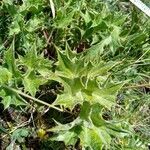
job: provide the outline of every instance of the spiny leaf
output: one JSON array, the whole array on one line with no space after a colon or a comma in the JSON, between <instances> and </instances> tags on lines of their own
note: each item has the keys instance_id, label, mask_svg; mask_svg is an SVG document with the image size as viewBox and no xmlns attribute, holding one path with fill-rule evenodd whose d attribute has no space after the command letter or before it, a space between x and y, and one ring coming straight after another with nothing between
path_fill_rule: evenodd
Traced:
<instances>
[{"instance_id":1,"label":"spiny leaf","mask_svg":"<svg viewBox=\"0 0 150 150\"><path fill-rule=\"evenodd\" d=\"M43 4L44 4L42 0L33 0L35 1L31 0L27 0L29 1L23 1L23 3L19 8L19 12L24 13L24 12L28 12L28 11L36 13L41 11L42 9Z\"/></svg>"},{"instance_id":2,"label":"spiny leaf","mask_svg":"<svg viewBox=\"0 0 150 150\"><path fill-rule=\"evenodd\" d=\"M16 77L20 76L19 75L19 73L17 69L15 55L15 39L14 39L9 49L5 52L4 57L5 62L9 71Z\"/></svg>"},{"instance_id":3,"label":"spiny leaf","mask_svg":"<svg viewBox=\"0 0 150 150\"><path fill-rule=\"evenodd\" d=\"M9 72L9 70L0 66L0 86L3 84L10 82L12 78L12 74L13 73Z\"/></svg>"},{"instance_id":4,"label":"spiny leaf","mask_svg":"<svg viewBox=\"0 0 150 150\"><path fill-rule=\"evenodd\" d=\"M58 96L54 103L56 105L62 105L68 108L73 109L75 105L80 104L78 103L82 104L83 100L83 98L81 92L79 92L77 93L73 95L72 95L68 93L64 93L60 95L58 95Z\"/></svg>"},{"instance_id":5,"label":"spiny leaf","mask_svg":"<svg viewBox=\"0 0 150 150\"><path fill-rule=\"evenodd\" d=\"M62 94L62 97L60 94L56 101L56 104L61 104L69 107L70 105L74 106L78 101L81 105L84 99L88 101L92 104L95 103L99 103L104 106L110 109L113 104L114 106L115 102L116 95L117 91L121 88L119 86L107 87L99 87L99 83L101 82L101 83L105 82L106 78L103 78L104 81L100 80L98 84L98 77L100 78L107 76L109 70L114 66L114 62L105 63L102 61L99 62L99 64L95 64L90 62L86 64L85 63L83 58L82 57L76 58L78 57L73 57L71 61L66 54L62 54L59 50L58 53L58 64L57 66L59 71L55 71L56 75L60 77L59 82L63 83L65 95ZM78 93L81 92L80 101L76 100L76 94ZM67 100L67 105L65 105L65 100Z\"/></svg>"},{"instance_id":6,"label":"spiny leaf","mask_svg":"<svg viewBox=\"0 0 150 150\"><path fill-rule=\"evenodd\" d=\"M89 71L88 73L88 77L90 78L94 78L100 76L104 76L108 74L108 71L116 64L114 62L110 62L106 63L102 61L100 61L97 65L93 65Z\"/></svg>"},{"instance_id":7,"label":"spiny leaf","mask_svg":"<svg viewBox=\"0 0 150 150\"><path fill-rule=\"evenodd\" d=\"M50 60L46 59L45 59L43 55L38 55L37 53L36 44L34 43L30 50L27 51L24 57L20 56L19 61L20 65L25 65L28 69L30 71L35 70L41 72L45 73L43 72L47 71L51 69L51 64L52 64Z\"/></svg>"},{"instance_id":8,"label":"spiny leaf","mask_svg":"<svg viewBox=\"0 0 150 150\"><path fill-rule=\"evenodd\" d=\"M12 36L19 34L23 29L22 30L23 26L23 22L24 22L23 16L19 13L15 13L15 11L18 12L18 10L15 6L14 8L15 9L10 12L11 15L13 15L13 20L10 26L9 31L9 35ZM10 9L11 10L11 6Z\"/></svg>"},{"instance_id":9,"label":"spiny leaf","mask_svg":"<svg viewBox=\"0 0 150 150\"><path fill-rule=\"evenodd\" d=\"M88 147L92 150L102 150L103 144L99 134L100 134L98 130L95 128L92 129L85 127L84 126L83 130L79 136L81 140L81 144L86 148Z\"/></svg>"},{"instance_id":10,"label":"spiny leaf","mask_svg":"<svg viewBox=\"0 0 150 150\"><path fill-rule=\"evenodd\" d=\"M92 111L90 117L94 125L98 127L105 125L105 122L101 115L102 113L101 114L102 108L98 103L93 105L92 106Z\"/></svg>"},{"instance_id":11,"label":"spiny leaf","mask_svg":"<svg viewBox=\"0 0 150 150\"><path fill-rule=\"evenodd\" d=\"M65 75L66 73L66 76L71 77L73 76L73 72L74 68L73 63L64 53L63 55L61 51L60 53L58 49L58 70L60 70L64 72Z\"/></svg>"},{"instance_id":12,"label":"spiny leaf","mask_svg":"<svg viewBox=\"0 0 150 150\"><path fill-rule=\"evenodd\" d=\"M92 97L93 101L100 103L101 105L109 109L109 111L114 104L115 106L115 101L118 90L121 90L119 89L123 86L122 82L121 84L112 85L110 88L109 86L104 88L95 90L92 94Z\"/></svg>"},{"instance_id":13,"label":"spiny leaf","mask_svg":"<svg viewBox=\"0 0 150 150\"><path fill-rule=\"evenodd\" d=\"M25 105L25 103L21 100L19 98L18 99L16 95L14 95L14 93L9 94L5 93L4 95L1 95L2 99L1 103L4 105L4 109L6 109L10 107L11 105L16 106Z\"/></svg>"},{"instance_id":14,"label":"spiny leaf","mask_svg":"<svg viewBox=\"0 0 150 150\"><path fill-rule=\"evenodd\" d=\"M55 131L55 133L58 133L52 137L51 140L60 141L64 141L66 145L73 145L77 142L78 138L79 135L82 130L81 121L80 119L77 119L72 122L65 125L58 123L57 122L58 126L57 126L52 129L49 130L51 131Z\"/></svg>"},{"instance_id":15,"label":"spiny leaf","mask_svg":"<svg viewBox=\"0 0 150 150\"><path fill-rule=\"evenodd\" d=\"M12 99L11 101L11 96L7 96L2 98L4 99L0 102L4 105L4 109L6 109L10 106Z\"/></svg>"},{"instance_id":16,"label":"spiny leaf","mask_svg":"<svg viewBox=\"0 0 150 150\"><path fill-rule=\"evenodd\" d=\"M58 28L64 28L68 26L73 20L73 16L74 16L75 11L76 10L72 11L66 15L62 14L63 15L59 18L57 18L54 24L54 26L56 26Z\"/></svg>"},{"instance_id":17,"label":"spiny leaf","mask_svg":"<svg viewBox=\"0 0 150 150\"><path fill-rule=\"evenodd\" d=\"M17 35L21 30L19 25L18 22L14 21L15 22L12 22L10 29L9 35L12 36L13 35Z\"/></svg>"},{"instance_id":18,"label":"spiny leaf","mask_svg":"<svg viewBox=\"0 0 150 150\"><path fill-rule=\"evenodd\" d=\"M74 51L72 51L72 50L68 43L66 41L65 49L65 53L70 60L75 59L73 58L77 57L77 53Z\"/></svg>"},{"instance_id":19,"label":"spiny leaf","mask_svg":"<svg viewBox=\"0 0 150 150\"><path fill-rule=\"evenodd\" d=\"M80 78L74 78L72 79L61 77L62 81L63 85L64 83L64 91L68 92L70 94L73 95L79 92L83 89L83 86L81 82ZM70 90L72 92L70 93L69 92ZM66 84L69 86L65 86Z\"/></svg>"},{"instance_id":20,"label":"spiny leaf","mask_svg":"<svg viewBox=\"0 0 150 150\"><path fill-rule=\"evenodd\" d=\"M38 63L37 54L36 49L36 45L34 44L30 50L26 52L26 55L24 57L20 56L20 60L21 64L24 64L25 65L31 70L36 68Z\"/></svg>"},{"instance_id":21,"label":"spiny leaf","mask_svg":"<svg viewBox=\"0 0 150 150\"><path fill-rule=\"evenodd\" d=\"M85 101L84 103L83 101L83 104L81 108L80 114L80 118L84 120L87 120L88 122L89 118L89 115L91 110L91 106L90 106L89 102Z\"/></svg>"},{"instance_id":22,"label":"spiny leaf","mask_svg":"<svg viewBox=\"0 0 150 150\"><path fill-rule=\"evenodd\" d=\"M69 50L64 54L57 49L58 56L57 69L56 74L58 74L58 76L62 76L63 77L72 79L75 78L83 76L83 75L87 73L85 72L87 69L84 62L83 58L74 54L70 52L69 51Z\"/></svg>"},{"instance_id":23,"label":"spiny leaf","mask_svg":"<svg viewBox=\"0 0 150 150\"><path fill-rule=\"evenodd\" d=\"M18 129L14 131L11 137L13 141L17 141L16 140L21 143L22 142L24 141L24 137L27 137L29 133L29 130L25 128L20 128L22 129Z\"/></svg>"},{"instance_id":24,"label":"spiny leaf","mask_svg":"<svg viewBox=\"0 0 150 150\"><path fill-rule=\"evenodd\" d=\"M110 48L112 53L115 54L115 53L117 49L117 48L122 46L121 43L121 39L120 35L121 31L120 29L122 28L119 27L114 25L113 27L113 31L111 33L111 39Z\"/></svg>"},{"instance_id":25,"label":"spiny leaf","mask_svg":"<svg viewBox=\"0 0 150 150\"><path fill-rule=\"evenodd\" d=\"M61 141L65 142L66 145L75 145L75 144L77 140L77 134L74 132L66 131L65 133L61 134L58 135L57 138L54 139L57 141Z\"/></svg>"},{"instance_id":26,"label":"spiny leaf","mask_svg":"<svg viewBox=\"0 0 150 150\"><path fill-rule=\"evenodd\" d=\"M87 61L99 61L100 59L100 57L104 50L104 47L109 45L111 42L111 37L110 36L104 39L99 43L97 44L92 46L87 50L86 55L85 57Z\"/></svg>"},{"instance_id":27,"label":"spiny leaf","mask_svg":"<svg viewBox=\"0 0 150 150\"><path fill-rule=\"evenodd\" d=\"M44 80L41 76L37 76L33 70L32 72L31 72L27 75L24 77L23 82L25 89L25 91L27 91L33 96L35 96L37 89L38 91L39 86L45 83L46 82L45 79Z\"/></svg>"},{"instance_id":28,"label":"spiny leaf","mask_svg":"<svg viewBox=\"0 0 150 150\"><path fill-rule=\"evenodd\" d=\"M25 29L29 32L33 32L40 28L41 26L42 28L43 20L41 18L35 17L31 19L27 22Z\"/></svg>"},{"instance_id":29,"label":"spiny leaf","mask_svg":"<svg viewBox=\"0 0 150 150\"><path fill-rule=\"evenodd\" d=\"M117 48L122 46L121 43L121 39L120 35L121 31L120 32L120 27L113 25L110 27L113 28L112 33L111 31L110 36L107 37L102 39L102 41L97 44L93 45L88 49L87 48L86 56L85 56L87 61L98 61L100 60L100 56L103 54L105 49L107 50L106 47L110 47L111 50L113 54L116 52Z\"/></svg>"}]
</instances>

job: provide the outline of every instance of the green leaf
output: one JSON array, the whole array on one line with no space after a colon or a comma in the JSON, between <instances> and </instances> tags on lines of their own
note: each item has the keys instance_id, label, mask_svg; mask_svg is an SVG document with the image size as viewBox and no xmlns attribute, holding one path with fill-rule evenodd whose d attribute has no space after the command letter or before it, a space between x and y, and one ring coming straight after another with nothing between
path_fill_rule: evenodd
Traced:
<instances>
[{"instance_id":1,"label":"green leaf","mask_svg":"<svg viewBox=\"0 0 150 150\"><path fill-rule=\"evenodd\" d=\"M42 22L43 24L42 19L43 18L38 18L37 16L33 18L28 21L25 28L28 32L33 32L42 27Z\"/></svg>"},{"instance_id":2,"label":"green leaf","mask_svg":"<svg viewBox=\"0 0 150 150\"><path fill-rule=\"evenodd\" d=\"M94 125L98 127L105 125L105 120L103 119L101 114L102 114L101 110L102 112L102 107L97 103L97 104L92 105L92 111L90 117Z\"/></svg>"},{"instance_id":3,"label":"green leaf","mask_svg":"<svg viewBox=\"0 0 150 150\"><path fill-rule=\"evenodd\" d=\"M29 71L34 70L39 71L37 72L41 72L45 73L44 72L49 70L51 69L51 65L52 65L51 61L47 59L45 59L43 55L38 55L37 53L36 44L34 43L30 50L27 51L24 57L20 56L19 61L20 65L25 65L28 69Z\"/></svg>"},{"instance_id":4,"label":"green leaf","mask_svg":"<svg viewBox=\"0 0 150 150\"><path fill-rule=\"evenodd\" d=\"M117 97L109 95L105 95L97 93L96 94L94 93L92 94L93 98L93 101L99 103L103 106L109 109L109 111L114 104L115 106L115 98Z\"/></svg>"},{"instance_id":5,"label":"green leaf","mask_svg":"<svg viewBox=\"0 0 150 150\"><path fill-rule=\"evenodd\" d=\"M120 27L116 26L113 26L113 31L111 33L111 39L110 48L113 54L115 54L115 53L117 49L117 48L122 46L121 43L121 39L120 34L121 32Z\"/></svg>"},{"instance_id":6,"label":"green leaf","mask_svg":"<svg viewBox=\"0 0 150 150\"><path fill-rule=\"evenodd\" d=\"M16 97L18 96L13 94L15 93L11 93L8 91L4 92L6 91L3 91L3 95L1 95L2 99L1 103L4 105L4 109L6 109L12 105L15 106L25 105L25 103L20 99L18 98L20 97Z\"/></svg>"},{"instance_id":7,"label":"green leaf","mask_svg":"<svg viewBox=\"0 0 150 150\"><path fill-rule=\"evenodd\" d=\"M16 35L21 31L19 23L17 21L13 21L15 22L12 22L9 33L10 36Z\"/></svg>"},{"instance_id":8,"label":"green leaf","mask_svg":"<svg viewBox=\"0 0 150 150\"><path fill-rule=\"evenodd\" d=\"M4 59L9 71L14 75L12 76L18 77L19 75L19 73L16 66L15 51L15 39L14 39L9 49L5 52L4 57Z\"/></svg>"},{"instance_id":9,"label":"green leaf","mask_svg":"<svg viewBox=\"0 0 150 150\"><path fill-rule=\"evenodd\" d=\"M77 141L82 130L81 121L80 119L77 119L72 122L68 124L64 125L58 123L58 126L55 127L51 130L49 131L55 131L56 135L55 135L50 139L53 140L57 141L61 141L65 142L65 145L75 145L75 144Z\"/></svg>"},{"instance_id":10,"label":"green leaf","mask_svg":"<svg viewBox=\"0 0 150 150\"><path fill-rule=\"evenodd\" d=\"M77 54L74 50L73 52L69 44L66 42L65 47L65 53L67 57L71 60L73 60L76 56L77 58ZM58 47L57 49L57 50L59 54ZM78 56L79 56L79 55L78 54Z\"/></svg>"},{"instance_id":11,"label":"green leaf","mask_svg":"<svg viewBox=\"0 0 150 150\"><path fill-rule=\"evenodd\" d=\"M58 73L59 76L62 76L68 78L73 78L87 76L87 78L95 78L95 77L107 75L108 71L116 64L114 62L110 62L106 63L103 61L98 62L100 63L95 64L90 62L86 63L85 62L86 56L84 59L82 55L83 54L79 55L69 52L69 50L67 50L66 54L64 54L58 50L57 49L58 53L58 54L57 70L59 70L55 73ZM72 58L69 58L70 57Z\"/></svg>"},{"instance_id":12,"label":"green leaf","mask_svg":"<svg viewBox=\"0 0 150 150\"><path fill-rule=\"evenodd\" d=\"M73 63L67 56L67 55L61 53L63 52L61 52L58 50L57 49L58 55L58 63L57 67L58 65L58 70L62 71L65 76L72 77L73 76L73 72L74 68Z\"/></svg>"},{"instance_id":13,"label":"green leaf","mask_svg":"<svg viewBox=\"0 0 150 150\"><path fill-rule=\"evenodd\" d=\"M75 11L76 10L72 11L66 15L62 14L62 16L61 17L56 19L54 25L55 26L57 27L55 28L64 28L68 26L73 20L73 16L74 16Z\"/></svg>"},{"instance_id":14,"label":"green leaf","mask_svg":"<svg viewBox=\"0 0 150 150\"><path fill-rule=\"evenodd\" d=\"M102 61L100 61L97 65L93 65L91 68L88 73L88 78L94 78L100 76L104 76L108 74L108 71L116 64L114 62L110 62L106 63Z\"/></svg>"},{"instance_id":15,"label":"green leaf","mask_svg":"<svg viewBox=\"0 0 150 150\"><path fill-rule=\"evenodd\" d=\"M64 93L62 94L57 96L57 98L54 103L56 105L62 105L68 108L69 108L73 109L75 105L80 104L82 104L83 100L83 98L81 92L79 92L74 95L72 95L68 93Z\"/></svg>"},{"instance_id":16,"label":"green leaf","mask_svg":"<svg viewBox=\"0 0 150 150\"><path fill-rule=\"evenodd\" d=\"M18 10L15 6L14 10L13 10L9 13L14 16L13 17L12 16L13 20L10 26L9 31L9 36L13 36L19 34L22 30L23 32L24 20L23 16L19 13L18 12L17 14Z\"/></svg>"},{"instance_id":17,"label":"green leaf","mask_svg":"<svg viewBox=\"0 0 150 150\"><path fill-rule=\"evenodd\" d=\"M111 122L113 123L107 123L105 127L106 127L108 132L109 132L110 135L121 137L129 136L131 133L130 129L126 130L127 129L123 129L122 124L123 123L115 123Z\"/></svg>"},{"instance_id":18,"label":"green leaf","mask_svg":"<svg viewBox=\"0 0 150 150\"><path fill-rule=\"evenodd\" d=\"M68 94L74 95L82 90L83 86L81 82L80 78L75 78L71 79L62 77L61 76L62 82L64 85L64 91L70 93Z\"/></svg>"},{"instance_id":19,"label":"green leaf","mask_svg":"<svg viewBox=\"0 0 150 150\"><path fill-rule=\"evenodd\" d=\"M64 94L58 96L57 101L56 99L55 104L60 104L70 107L68 106L73 106L78 103L82 104L83 100L84 99L88 101L92 104L97 103L99 103L105 107L106 107L110 109L115 103L116 94L120 87L115 87L115 86L110 88L111 84L107 87L100 87L99 84L103 84L107 79L107 75L109 70L116 64L112 62L107 63L100 61L101 62L95 64L90 62L86 64L83 59L82 56L77 57L72 55L65 54L64 54L58 50L58 62L57 67L58 71L55 72L56 76L59 76L59 82L63 83L64 89ZM79 101L78 98L76 94L78 93L81 92ZM69 57L71 55L72 58L71 60ZM66 105L65 105L65 101L67 101Z\"/></svg>"},{"instance_id":20,"label":"green leaf","mask_svg":"<svg viewBox=\"0 0 150 150\"><path fill-rule=\"evenodd\" d=\"M86 72L83 72L87 69L83 59L82 56L78 55L77 54L72 52L72 53L68 50L67 49L66 53L59 52L61 51L57 48L56 47L58 55L57 69L56 73L60 76L72 79L74 78L81 77Z\"/></svg>"},{"instance_id":21,"label":"green leaf","mask_svg":"<svg viewBox=\"0 0 150 150\"><path fill-rule=\"evenodd\" d=\"M61 134L58 135L57 138L54 139L57 141L61 141L65 142L66 145L74 145L76 143L77 139L77 134L75 132L67 131L65 133Z\"/></svg>"},{"instance_id":22,"label":"green leaf","mask_svg":"<svg viewBox=\"0 0 150 150\"><path fill-rule=\"evenodd\" d=\"M11 81L12 77L12 73L8 71L9 70L0 66L0 87L2 84L9 83Z\"/></svg>"},{"instance_id":23,"label":"green leaf","mask_svg":"<svg viewBox=\"0 0 150 150\"><path fill-rule=\"evenodd\" d=\"M11 137L12 140L15 141L17 140L19 143L20 141L20 143L24 141L24 138L28 136L29 134L29 130L25 128L20 128L22 129L18 129L14 131Z\"/></svg>"},{"instance_id":24,"label":"green leaf","mask_svg":"<svg viewBox=\"0 0 150 150\"><path fill-rule=\"evenodd\" d=\"M120 34L121 32L120 27L113 25L111 25L112 31L110 32L110 36L106 37L105 37L97 44L93 45L87 50L86 54L85 58L86 56L87 61L98 61L100 60L100 56L105 52L104 50L106 49L107 51L106 47L110 47L111 50L113 54L116 52L117 48L122 46L121 43L121 39Z\"/></svg>"},{"instance_id":25,"label":"green leaf","mask_svg":"<svg viewBox=\"0 0 150 150\"><path fill-rule=\"evenodd\" d=\"M6 96L6 98L5 96L1 102L4 106L4 109L6 109L10 106L11 102L12 101L11 96Z\"/></svg>"},{"instance_id":26,"label":"green leaf","mask_svg":"<svg viewBox=\"0 0 150 150\"><path fill-rule=\"evenodd\" d=\"M103 127L99 128L96 129L98 129L100 133L100 137L102 141L104 146L109 149L110 149L111 139L112 139L108 131L107 132L107 128Z\"/></svg>"},{"instance_id":27,"label":"green leaf","mask_svg":"<svg viewBox=\"0 0 150 150\"><path fill-rule=\"evenodd\" d=\"M39 63L38 60L37 55L36 48L35 44L34 44L31 49L27 51L25 56L23 58L21 55L19 61L20 59L20 64L22 64L28 67L30 71L31 70L37 68L37 64Z\"/></svg>"},{"instance_id":28,"label":"green leaf","mask_svg":"<svg viewBox=\"0 0 150 150\"><path fill-rule=\"evenodd\" d=\"M10 0L4 0L4 3L11 5L14 3Z\"/></svg>"},{"instance_id":29,"label":"green leaf","mask_svg":"<svg viewBox=\"0 0 150 150\"><path fill-rule=\"evenodd\" d=\"M105 144L105 147L109 148L111 142L111 138L109 134L107 132L105 128L99 128L92 126L91 127L88 125L83 125L79 124L81 125L73 125L75 126L68 130L67 129L63 131L66 125L61 126L61 130L59 130L58 135L53 137L52 140L60 141L64 141L66 145L74 145L76 142L79 137L80 139L80 141L83 148L90 148L92 150L101 150Z\"/></svg>"},{"instance_id":30,"label":"green leaf","mask_svg":"<svg viewBox=\"0 0 150 150\"><path fill-rule=\"evenodd\" d=\"M92 150L100 150L105 146L107 148L109 148L111 143L111 135L110 137L109 133L105 127L96 127L90 124L92 123L88 122L84 122L81 127L82 127L82 129L80 133L81 134L78 134L81 141L81 146L82 144L84 148L88 148L87 147L91 149Z\"/></svg>"},{"instance_id":31,"label":"green leaf","mask_svg":"<svg viewBox=\"0 0 150 150\"><path fill-rule=\"evenodd\" d=\"M81 145L82 145L86 148L88 147L92 150L102 150L103 145L100 135L100 130L99 132L98 128L91 128L93 129L85 127L84 126L83 130L79 136L81 140Z\"/></svg>"},{"instance_id":32,"label":"green leaf","mask_svg":"<svg viewBox=\"0 0 150 150\"><path fill-rule=\"evenodd\" d=\"M25 89L25 91L27 91L33 96L35 96L37 89L38 91L39 86L45 83L47 81L45 79L40 76L37 76L33 70L32 72L31 72L24 77L23 82Z\"/></svg>"},{"instance_id":33,"label":"green leaf","mask_svg":"<svg viewBox=\"0 0 150 150\"><path fill-rule=\"evenodd\" d=\"M120 90L120 89L123 85L121 82L120 84L112 85L113 86L108 86L104 88L95 90L92 94L92 98L94 102L96 102L109 109L109 111L114 104L115 106L115 101L118 90Z\"/></svg>"},{"instance_id":34,"label":"green leaf","mask_svg":"<svg viewBox=\"0 0 150 150\"><path fill-rule=\"evenodd\" d=\"M22 6L21 4L18 11L23 14L25 15L27 12L31 12L36 14L41 13L43 5L44 5L44 1L40 0L33 0L35 1L31 0L27 0L29 1L23 1L23 2Z\"/></svg>"},{"instance_id":35,"label":"green leaf","mask_svg":"<svg viewBox=\"0 0 150 150\"><path fill-rule=\"evenodd\" d=\"M101 54L105 51L104 50L105 46L108 46L111 42L111 37L109 37L111 36L107 37L104 39L99 43L90 47L91 48L87 49L86 56L85 57L87 61L99 61L100 59Z\"/></svg>"},{"instance_id":36,"label":"green leaf","mask_svg":"<svg viewBox=\"0 0 150 150\"><path fill-rule=\"evenodd\" d=\"M89 102L85 101L82 106L81 109L80 114L80 118L83 120L87 120L88 122L89 118L89 115L91 110L91 106L90 106Z\"/></svg>"},{"instance_id":37,"label":"green leaf","mask_svg":"<svg viewBox=\"0 0 150 150\"><path fill-rule=\"evenodd\" d=\"M65 141L65 143L66 145L75 144L78 138L80 138L80 143L82 146L82 148L89 148L92 150L99 150L105 147L106 149L110 149L111 141L111 136L115 136L124 137L130 134L127 133L125 129L124 131L120 126L113 123L104 123L104 121L102 121L102 118L99 113L102 107L98 104L96 104L91 106L92 112L90 116L88 112L82 112L82 117L76 119L72 122L64 125L57 123L58 126L57 126L49 130L56 133L54 137L50 138L53 140L60 141ZM89 106L90 106L88 102L84 102L84 109L80 110L83 111L85 110L87 105L88 105L88 109L90 109ZM85 114L86 114L91 117L91 121L90 119L85 120Z\"/></svg>"},{"instance_id":38,"label":"green leaf","mask_svg":"<svg viewBox=\"0 0 150 150\"><path fill-rule=\"evenodd\" d=\"M85 11L85 13L82 12L82 10L80 16L81 14L81 18L82 16L86 24L90 22L91 21L91 17L89 11Z\"/></svg>"}]
</instances>

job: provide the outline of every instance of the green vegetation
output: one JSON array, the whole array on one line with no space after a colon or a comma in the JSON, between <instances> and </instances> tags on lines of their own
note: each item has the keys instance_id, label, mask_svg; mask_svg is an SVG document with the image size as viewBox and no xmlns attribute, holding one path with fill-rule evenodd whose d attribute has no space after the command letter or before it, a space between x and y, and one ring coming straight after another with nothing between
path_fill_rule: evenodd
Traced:
<instances>
[{"instance_id":1,"label":"green vegetation","mask_svg":"<svg viewBox=\"0 0 150 150\"><path fill-rule=\"evenodd\" d=\"M105 1L99 0L6 0L0 1L0 80L0 149L4 149L9 150L18 149L25 150L27 149L50 150L148 150L150 142L150 47L150 19L128 1L108 0ZM145 0L146 5L150 5L148 1Z\"/></svg>"}]
</instances>

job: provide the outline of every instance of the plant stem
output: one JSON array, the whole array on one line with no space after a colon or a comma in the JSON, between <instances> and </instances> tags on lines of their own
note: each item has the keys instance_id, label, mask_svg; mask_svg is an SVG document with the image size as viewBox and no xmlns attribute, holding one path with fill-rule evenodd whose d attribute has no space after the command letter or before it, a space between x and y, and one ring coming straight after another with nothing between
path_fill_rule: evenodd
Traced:
<instances>
[{"instance_id":1,"label":"plant stem","mask_svg":"<svg viewBox=\"0 0 150 150\"><path fill-rule=\"evenodd\" d=\"M138 88L143 87L150 88L150 84L142 84L140 85L134 85L123 87L124 89L133 88Z\"/></svg>"},{"instance_id":2,"label":"plant stem","mask_svg":"<svg viewBox=\"0 0 150 150\"><path fill-rule=\"evenodd\" d=\"M41 104L45 105L49 107L57 110L63 112L63 110L57 107L55 107L55 106L43 101L31 96L20 91L11 87L9 87L5 85L4 87L3 85L4 88L16 93L22 96L32 100Z\"/></svg>"}]
</instances>

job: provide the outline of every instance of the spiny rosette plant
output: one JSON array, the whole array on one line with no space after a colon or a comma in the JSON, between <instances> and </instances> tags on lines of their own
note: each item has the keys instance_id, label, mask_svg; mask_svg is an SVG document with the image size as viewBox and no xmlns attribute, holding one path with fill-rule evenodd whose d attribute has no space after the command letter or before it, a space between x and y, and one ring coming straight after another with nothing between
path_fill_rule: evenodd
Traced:
<instances>
[{"instance_id":1,"label":"spiny rosette plant","mask_svg":"<svg viewBox=\"0 0 150 150\"><path fill-rule=\"evenodd\" d=\"M59 141L64 141L66 145L75 144L79 138L83 147L90 147L93 149L98 148L95 149L100 149L105 146L109 148L111 141L111 136L117 133L120 134L129 135L128 131L122 129L122 124L118 123L114 123L113 120L109 121L104 120L102 116L104 108L111 110L111 106L115 106L116 94L123 84L119 83L116 84L109 80L110 76L109 70L116 65L114 62L109 62L107 63L101 60L101 61L97 63L93 63L85 60L85 57L81 54L74 53L70 49L66 49L64 52L59 50L56 46L58 57L58 61L56 61L56 69L52 72L51 68L52 66L50 61L39 56L37 57L36 49L35 45L26 53L24 57L18 56L15 60L14 54L15 50L13 42L11 47L5 52L4 57L4 62L1 67L1 95L2 99L1 103L3 103L5 109L12 105L18 106L19 105L27 105L30 107L30 99L39 103L41 103L54 108L58 110L65 111L62 109L60 109L54 106L58 105L61 107L69 108L71 110L78 104L80 104L81 110L79 117L72 122L71 125L64 125L58 124L54 130L54 134L59 133L57 137L52 138ZM59 82L63 88L60 94L57 95L57 99L53 103L53 105L51 105L35 98L36 91L38 90L39 86L53 80ZM62 137L61 128L65 132Z\"/></svg>"}]
</instances>

